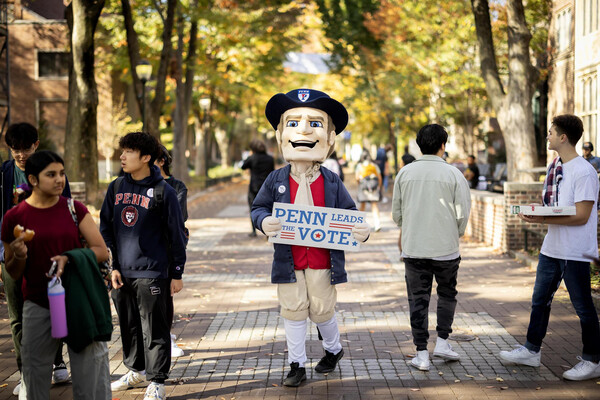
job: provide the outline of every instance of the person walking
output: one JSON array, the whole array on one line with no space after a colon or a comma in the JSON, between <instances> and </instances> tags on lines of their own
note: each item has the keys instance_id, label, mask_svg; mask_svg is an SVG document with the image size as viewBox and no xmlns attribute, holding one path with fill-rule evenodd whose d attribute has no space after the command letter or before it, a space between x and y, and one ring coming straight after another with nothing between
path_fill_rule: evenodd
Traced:
<instances>
[{"instance_id":1,"label":"person walking","mask_svg":"<svg viewBox=\"0 0 600 400\"><path fill-rule=\"evenodd\" d=\"M19 398L23 400L49 399L52 376L52 365L58 351L61 347L61 340L52 337L48 295L48 272L53 261L57 262L56 277L60 278L65 270L76 269L74 263L67 264L68 258L64 253L82 247L80 237L84 238L92 252L95 263L108 260L108 251L92 217L82 203L74 201L74 207L79 224L74 223L67 198L62 196L66 182L64 170L64 161L55 152L41 151L31 155L26 161L25 172L28 184L33 188L30 197L5 213L2 224L1 235L5 250L6 270L14 280L22 279L23 301L21 352L22 366L22 381ZM79 350L68 346L73 386L73 398L78 399L93 399L104 400L111 399L107 341L112 330L108 298L103 280L97 275L105 299L106 335L101 341L92 340ZM15 229L17 225L35 232L30 240L23 232L15 236ZM67 338L80 333L71 331Z\"/></svg>"},{"instance_id":2,"label":"person walking","mask_svg":"<svg viewBox=\"0 0 600 400\"><path fill-rule=\"evenodd\" d=\"M365 211L367 202L371 205L372 214L374 223L374 231L378 232L381 228L379 208L378 204L381 199L381 188L383 181L382 175L378 166L373 162L369 153L365 150L362 154L359 162L356 167L355 176L358 186L357 199L359 203L359 211Z\"/></svg>"},{"instance_id":3,"label":"person walking","mask_svg":"<svg viewBox=\"0 0 600 400\"><path fill-rule=\"evenodd\" d=\"M475 161L475 157L472 155L467 156L467 167L464 172L464 176L468 181L471 189L476 189L479 182L479 178L480 174L479 169Z\"/></svg>"},{"instance_id":4,"label":"person walking","mask_svg":"<svg viewBox=\"0 0 600 400\"><path fill-rule=\"evenodd\" d=\"M40 143L37 129L31 124L23 122L10 124L5 135L5 140L12 158L4 162L0 168L2 216L10 209L20 203L30 192L25 173L26 160L36 151ZM23 297L21 288L22 279L13 280L5 270L4 259L4 249L0 247L0 258L2 262L2 269L0 277L2 280L7 301L9 319L14 347L14 351L19 371L22 371L21 350ZM62 356L62 344L57 351L54 362L52 381L56 383L68 382L69 374ZM65 176L65 184L62 196L71 197L68 181ZM13 390L13 395L18 395L21 387L19 382Z\"/></svg>"},{"instance_id":5,"label":"person walking","mask_svg":"<svg viewBox=\"0 0 600 400\"><path fill-rule=\"evenodd\" d=\"M392 204L392 218L400 229L399 247L405 266L405 275L410 313L411 330L417 354L411 361L411 365L417 369L427 371L430 367L430 360L427 345L429 337L428 326L428 312L434 276L437 283L438 304L437 309L437 340L433 355L446 360L460 360L460 355L453 350L448 340L452 327L457 301L457 278L460 261L459 237L464 234L470 213L470 192L468 183L460 171L446 163L442 158L448 137L446 130L441 125L431 124L420 128L416 139L423 156L400 170L395 180Z\"/></svg>"},{"instance_id":6,"label":"person walking","mask_svg":"<svg viewBox=\"0 0 600 400\"><path fill-rule=\"evenodd\" d=\"M274 158L270 155L266 153L266 146L264 142L254 138L249 145L252 153L243 163L241 167L243 170L250 169L250 180L247 197L250 211L251 212L253 203L262 185L268 176L274 169ZM256 229L250 215L252 232L248 235L252 237L257 237Z\"/></svg>"},{"instance_id":7,"label":"person walking","mask_svg":"<svg viewBox=\"0 0 600 400\"><path fill-rule=\"evenodd\" d=\"M159 152L158 140L145 132L132 132L122 137L118 143L122 151L120 158L124 175L110 183L100 213L100 230L105 241L113 253L112 290L111 294L118 315L123 349L123 361L129 371L110 385L113 392L143 385L147 378L151 382L146 389L144 400L163 400L165 396L164 384L169 374L171 358L170 343L170 326L167 313L167 299L183 289L182 276L186 259L183 217L175 190L165 182L154 162Z\"/></svg>"},{"instance_id":8,"label":"person walking","mask_svg":"<svg viewBox=\"0 0 600 400\"><path fill-rule=\"evenodd\" d=\"M519 364L536 367L540 366L542 343L547 331L553 297L563 278L573 306L580 320L583 346L581 356L576 357L579 361L575 366L563 373L563 378L569 380L584 380L600 377L600 328L597 312L591 295L590 260L598 255L597 227L598 219L596 210L599 186L597 174L593 166L577 153L575 147L583 133L583 124L580 118L574 115L565 114L554 117L547 137L548 149L556 151L559 155L549 165L542 195L544 206L575 206L577 214L568 216L527 216L519 213L519 218L527 223L548 224L548 231L544 239L540 252L532 298L530 318L525 344L511 351L502 351L498 354L503 360Z\"/></svg>"},{"instance_id":9,"label":"person walking","mask_svg":"<svg viewBox=\"0 0 600 400\"><path fill-rule=\"evenodd\" d=\"M172 158L165 146L161 145L159 147L159 154L154 164L159 167L161 175L168 184L175 189L181 210L184 223L188 220L187 204L187 194L188 190L184 182L181 181L172 176L170 169ZM167 301L167 316L169 323L169 329L171 332L174 319L174 296L170 295ZM175 358L184 356L184 351L175 343L176 335L171 333L171 357L175 357ZM184 229L184 233L187 245L189 238L189 231L186 226Z\"/></svg>"}]
</instances>

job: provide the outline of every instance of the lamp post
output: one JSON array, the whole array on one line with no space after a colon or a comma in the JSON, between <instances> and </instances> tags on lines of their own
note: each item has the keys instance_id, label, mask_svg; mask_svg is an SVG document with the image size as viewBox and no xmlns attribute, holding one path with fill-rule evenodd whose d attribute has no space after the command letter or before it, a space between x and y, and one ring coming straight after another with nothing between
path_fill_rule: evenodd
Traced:
<instances>
[{"instance_id":1,"label":"lamp post","mask_svg":"<svg viewBox=\"0 0 600 400\"><path fill-rule=\"evenodd\" d=\"M208 141L207 129L206 127L208 112L210 108L211 104L211 97L204 97L199 99L199 103L202 114L202 121L201 119L202 127L203 139L201 145L201 155L205 159L203 160L204 166L203 171L206 177L208 175L208 170L209 166L208 159L208 154L209 150L207 145ZM200 151L200 148L197 150Z\"/></svg>"},{"instance_id":2,"label":"lamp post","mask_svg":"<svg viewBox=\"0 0 600 400\"><path fill-rule=\"evenodd\" d=\"M152 72L152 65L146 60L142 60L135 66L136 73L142 84L142 122L143 126L142 130L146 132L146 100L145 87L146 83L150 80Z\"/></svg>"}]
</instances>

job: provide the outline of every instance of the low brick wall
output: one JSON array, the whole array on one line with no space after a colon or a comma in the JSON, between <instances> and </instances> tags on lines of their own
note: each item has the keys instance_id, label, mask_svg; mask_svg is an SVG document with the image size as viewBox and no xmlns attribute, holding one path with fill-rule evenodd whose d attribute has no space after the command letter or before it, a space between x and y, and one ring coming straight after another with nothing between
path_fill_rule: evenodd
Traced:
<instances>
[{"instance_id":1,"label":"low brick wall","mask_svg":"<svg viewBox=\"0 0 600 400\"><path fill-rule=\"evenodd\" d=\"M468 237L482 242L502 252L524 248L524 234L521 228L526 227L543 235L547 232L546 225L538 224L527 224L519 219L516 215L510 215L509 205L521 205L541 202L542 183L516 183L510 182L504 184L504 194L475 190L471 190L471 214L466 232ZM528 246L533 248L541 246L541 239L529 234Z\"/></svg>"},{"instance_id":2,"label":"low brick wall","mask_svg":"<svg viewBox=\"0 0 600 400\"><path fill-rule=\"evenodd\" d=\"M524 248L524 227L539 233L542 237L528 235L528 248L540 248L548 226L544 224L531 224L523 222L515 215L510 214L509 206L536 203L541 203L542 183L526 183L506 182L504 186L504 194L475 190L471 190L471 214L465 235L503 252L514 250L520 250Z\"/></svg>"}]
</instances>

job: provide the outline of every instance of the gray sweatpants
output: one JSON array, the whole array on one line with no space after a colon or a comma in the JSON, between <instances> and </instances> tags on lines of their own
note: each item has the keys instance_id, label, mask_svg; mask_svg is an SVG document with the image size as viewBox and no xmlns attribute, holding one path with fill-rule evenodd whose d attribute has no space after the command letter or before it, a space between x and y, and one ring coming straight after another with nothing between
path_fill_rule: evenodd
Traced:
<instances>
[{"instance_id":1,"label":"gray sweatpants","mask_svg":"<svg viewBox=\"0 0 600 400\"><path fill-rule=\"evenodd\" d=\"M53 362L56 352L60 344L60 340L52 338L50 316L49 310L27 300L24 304L23 311L23 335L21 344L22 370L22 379L19 400L46 400L50 398ZM69 348L69 354L73 387L73 398L77 400L111 400L110 377L107 342L93 342L78 354Z\"/></svg>"}]
</instances>

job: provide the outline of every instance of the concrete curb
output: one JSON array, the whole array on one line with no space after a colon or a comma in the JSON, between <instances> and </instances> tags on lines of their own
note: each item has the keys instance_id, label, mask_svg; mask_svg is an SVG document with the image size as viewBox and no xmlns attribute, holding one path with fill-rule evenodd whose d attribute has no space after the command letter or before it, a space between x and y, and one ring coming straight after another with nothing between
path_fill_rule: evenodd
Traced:
<instances>
[{"instance_id":1,"label":"concrete curb","mask_svg":"<svg viewBox=\"0 0 600 400\"><path fill-rule=\"evenodd\" d=\"M529 268L532 272L536 272L538 261L537 257L533 257L521 251L508 250L508 254L515 259ZM592 291L592 297L597 311L600 310L600 294ZM566 286L562 280L561 285L562 289L566 290Z\"/></svg>"}]
</instances>

